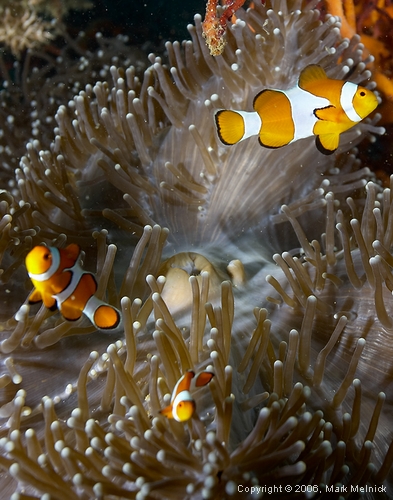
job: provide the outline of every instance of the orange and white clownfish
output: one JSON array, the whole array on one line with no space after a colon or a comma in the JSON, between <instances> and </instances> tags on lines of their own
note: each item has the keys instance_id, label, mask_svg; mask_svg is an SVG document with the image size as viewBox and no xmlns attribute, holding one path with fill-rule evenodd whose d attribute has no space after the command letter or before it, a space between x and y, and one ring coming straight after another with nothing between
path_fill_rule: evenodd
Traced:
<instances>
[{"instance_id":1,"label":"orange and white clownfish","mask_svg":"<svg viewBox=\"0 0 393 500\"><path fill-rule=\"evenodd\" d=\"M289 144L297 140L315 135L317 149L327 155L332 154L338 147L340 134L349 129L366 117L378 106L377 96L370 90L353 83L328 78L324 70L318 65L308 65L300 74L297 86L287 90L264 89L257 94L253 102L254 112L227 110L218 110L215 114L216 129L221 142L227 145L231 145L255 135L259 136L260 145L270 148L278 148Z\"/></svg>"},{"instance_id":2,"label":"orange and white clownfish","mask_svg":"<svg viewBox=\"0 0 393 500\"><path fill-rule=\"evenodd\" d=\"M160 413L170 419L174 419L179 422L183 422L189 420L192 416L196 408L196 404L191 394L193 389L207 385L212 379L214 375L213 373L207 371L203 371L196 374L192 370L188 370L177 382L172 393L170 405L160 411Z\"/></svg>"},{"instance_id":3,"label":"orange and white clownfish","mask_svg":"<svg viewBox=\"0 0 393 500\"><path fill-rule=\"evenodd\" d=\"M29 276L35 287L28 298L30 305L42 301L49 310L59 309L63 317L67 320L74 321L79 319L83 312L97 329L109 330L116 329L121 323L121 314L117 309L99 299L94 295L97 289L97 284L93 275L83 270L80 264L81 256L80 247L76 244L71 244L62 249L40 245L33 248L26 257L26 266Z\"/></svg>"}]
</instances>

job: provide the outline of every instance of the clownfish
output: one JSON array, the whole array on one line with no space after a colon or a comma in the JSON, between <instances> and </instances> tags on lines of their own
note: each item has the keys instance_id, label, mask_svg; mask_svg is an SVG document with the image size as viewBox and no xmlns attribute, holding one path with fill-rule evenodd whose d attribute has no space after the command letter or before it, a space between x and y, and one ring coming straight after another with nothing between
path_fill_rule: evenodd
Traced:
<instances>
[{"instance_id":1,"label":"clownfish","mask_svg":"<svg viewBox=\"0 0 393 500\"><path fill-rule=\"evenodd\" d=\"M76 244L71 244L62 249L40 245L33 248L28 254L25 261L28 274L35 287L27 299L31 305L42 301L47 308L53 311L58 308L65 319L71 321L79 320L83 312L97 329L109 330L116 329L121 321L121 314L116 308L102 301L95 296L97 285L95 278L92 274L83 270L80 264L81 256L80 247Z\"/></svg>"},{"instance_id":2,"label":"clownfish","mask_svg":"<svg viewBox=\"0 0 393 500\"><path fill-rule=\"evenodd\" d=\"M309 65L300 74L297 86L287 90L264 89L255 96L253 103L254 112L227 110L219 110L215 112L215 121L219 139L226 145L233 145L254 135L258 135L259 141L262 146L270 148L278 148L289 144L299 139L316 136L316 145L319 151L327 155L332 154L338 147L340 134L349 129L366 117L378 106L377 96L370 90L353 83L328 78L324 70L318 65Z\"/></svg>"},{"instance_id":3,"label":"clownfish","mask_svg":"<svg viewBox=\"0 0 393 500\"><path fill-rule=\"evenodd\" d=\"M179 422L183 422L189 420L192 416L196 408L196 404L191 394L193 389L207 385L212 379L214 375L213 373L207 371L203 371L196 374L191 370L188 370L177 382L172 393L170 405L160 411L160 413L170 419L174 419Z\"/></svg>"}]
</instances>

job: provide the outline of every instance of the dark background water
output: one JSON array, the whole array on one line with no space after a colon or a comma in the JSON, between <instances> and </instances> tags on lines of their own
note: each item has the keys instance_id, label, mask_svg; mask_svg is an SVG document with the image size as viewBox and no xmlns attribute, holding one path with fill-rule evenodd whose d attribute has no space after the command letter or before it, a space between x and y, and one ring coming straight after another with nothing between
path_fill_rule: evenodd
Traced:
<instances>
[{"instance_id":1,"label":"dark background water","mask_svg":"<svg viewBox=\"0 0 393 500\"><path fill-rule=\"evenodd\" d=\"M186 25L193 22L195 13L205 14L206 4L205 0L139 0L93 0L94 8L87 11L79 11L71 12L67 18L67 25L76 30L82 29L86 30L99 31L108 36L120 33L128 35L131 43L141 47L147 42L157 46L168 40L181 40L189 38Z\"/></svg>"}]
</instances>

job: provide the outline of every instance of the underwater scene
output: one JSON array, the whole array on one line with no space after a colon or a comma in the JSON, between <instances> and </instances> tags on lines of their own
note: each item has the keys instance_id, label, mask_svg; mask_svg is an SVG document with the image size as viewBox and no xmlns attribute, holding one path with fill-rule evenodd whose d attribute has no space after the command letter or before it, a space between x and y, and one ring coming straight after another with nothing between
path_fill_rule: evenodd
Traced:
<instances>
[{"instance_id":1,"label":"underwater scene","mask_svg":"<svg viewBox=\"0 0 393 500\"><path fill-rule=\"evenodd\" d=\"M148 2L96 0L5 0L0 2L0 469L1 497L15 500L128 499L143 500L393 498L393 139L393 5L391 0L248 0Z\"/></svg>"}]
</instances>

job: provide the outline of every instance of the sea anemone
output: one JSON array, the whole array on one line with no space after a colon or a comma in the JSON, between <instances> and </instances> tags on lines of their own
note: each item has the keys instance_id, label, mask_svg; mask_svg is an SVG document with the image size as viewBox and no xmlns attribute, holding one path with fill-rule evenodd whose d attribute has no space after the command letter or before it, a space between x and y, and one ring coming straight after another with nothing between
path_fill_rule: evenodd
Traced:
<instances>
[{"instance_id":1,"label":"sea anemone","mask_svg":"<svg viewBox=\"0 0 393 500\"><path fill-rule=\"evenodd\" d=\"M72 1L54 2L47 2L44 0L3 0L0 4L0 12L1 16L0 27L0 41L4 51L4 46L11 51L13 55L19 58L24 51L44 45L49 43L61 29L59 20L71 9L75 9L79 10L91 8L91 2L83 0L79 2Z\"/></svg>"},{"instance_id":2,"label":"sea anemone","mask_svg":"<svg viewBox=\"0 0 393 500\"><path fill-rule=\"evenodd\" d=\"M295 2L278 1L239 13L236 23L228 28L224 55L212 59L203 41L200 15L189 29L192 41L166 44L169 65L151 54L151 65L140 82L132 68L110 67L112 80L89 85L56 113L55 137L49 149L42 150L37 140L30 142L15 174L17 190L1 193L3 307L2 340L2 388L0 464L5 471L3 491L17 489L13 498L38 498L45 493L54 498L252 498L267 492L290 497L323 496L329 487L345 498L365 488L370 492L391 491L392 437L390 427L391 341L392 244L393 188L382 190L368 169L359 167L355 145L382 132L371 120L343 134L337 156L320 155L310 138L277 150L267 150L251 139L232 148L220 145L214 131L213 110L220 106L248 109L256 92L265 87L288 88L295 84L300 71L310 63L320 64L330 76L372 86L358 37L342 41L336 17L320 23L319 12ZM87 269L95 259L99 286L96 294L122 309L124 332L111 335L95 331L86 319L70 323L42 307L37 311L25 304L29 287L22 259L33 245L43 241L63 247L67 241L82 245ZM176 422L159 415L179 377L189 369L210 369L216 374L209 386L195 394L197 410L187 423Z\"/></svg>"}]
</instances>

